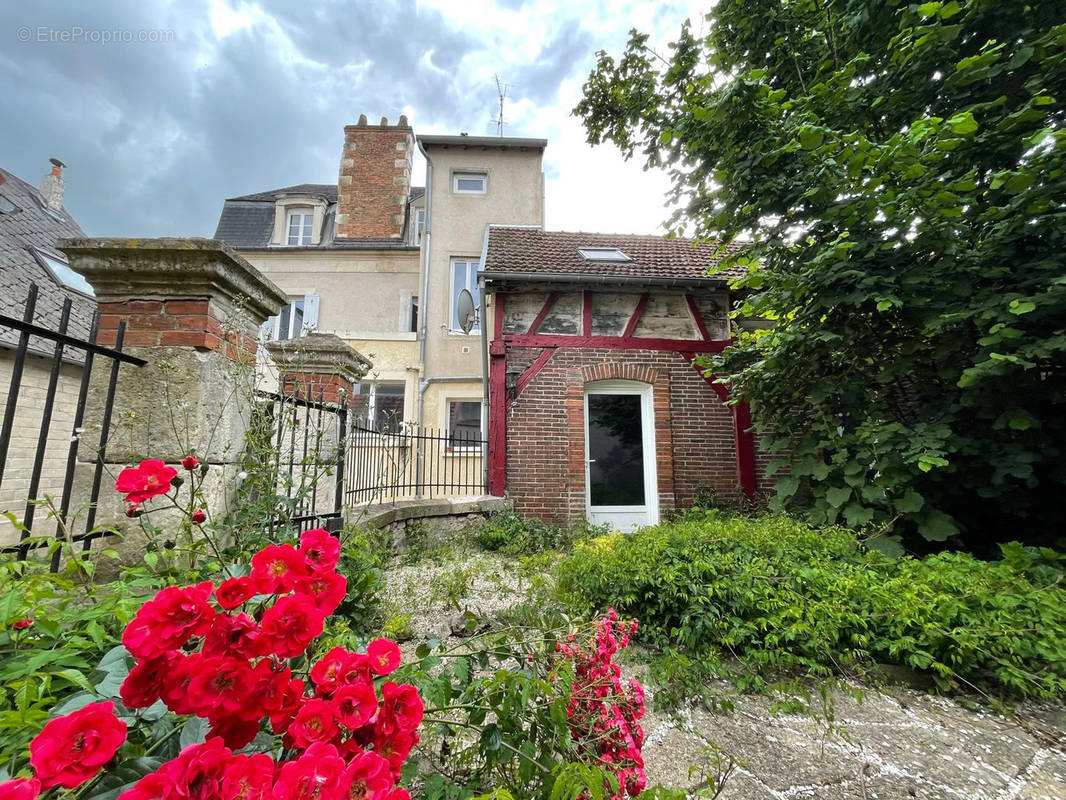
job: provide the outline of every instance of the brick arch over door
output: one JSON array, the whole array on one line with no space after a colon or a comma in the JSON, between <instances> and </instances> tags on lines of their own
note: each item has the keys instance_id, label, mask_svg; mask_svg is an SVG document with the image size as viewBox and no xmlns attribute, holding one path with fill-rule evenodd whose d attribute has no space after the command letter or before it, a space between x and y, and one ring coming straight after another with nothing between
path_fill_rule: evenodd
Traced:
<instances>
[{"instance_id":1,"label":"brick arch over door","mask_svg":"<svg viewBox=\"0 0 1066 800\"><path fill-rule=\"evenodd\" d=\"M690 504L698 487L707 485L724 497L739 497L733 417L716 392L690 364L673 352L561 347L528 383L507 411L506 494L514 500L517 512L562 523L579 519L585 514L584 390L587 383L602 380L629 380L652 384L660 508L662 512ZM533 348L512 348L507 351L508 362L519 366L534 362L540 351Z\"/></svg>"}]
</instances>

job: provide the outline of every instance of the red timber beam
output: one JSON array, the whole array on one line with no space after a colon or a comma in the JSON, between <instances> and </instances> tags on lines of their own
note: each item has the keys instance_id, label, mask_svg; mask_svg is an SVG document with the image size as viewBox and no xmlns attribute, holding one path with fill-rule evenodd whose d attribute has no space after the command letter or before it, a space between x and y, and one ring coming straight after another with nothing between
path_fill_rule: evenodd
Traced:
<instances>
[{"instance_id":1,"label":"red timber beam","mask_svg":"<svg viewBox=\"0 0 1066 800\"><path fill-rule=\"evenodd\" d=\"M622 335L625 338L632 338L636 328L649 300L650 293L644 291L641 295Z\"/></svg>"},{"instance_id":2,"label":"red timber beam","mask_svg":"<svg viewBox=\"0 0 1066 800\"><path fill-rule=\"evenodd\" d=\"M711 341L625 336L586 336L539 334L508 334L502 338L508 347L556 348L562 347L577 348L634 349L673 351L692 354L720 352L731 344L732 340Z\"/></svg>"},{"instance_id":3,"label":"red timber beam","mask_svg":"<svg viewBox=\"0 0 1066 800\"><path fill-rule=\"evenodd\" d=\"M528 329L528 334L535 334L541 324L554 306L559 295L559 291L551 291L548 295L543 306Z\"/></svg>"},{"instance_id":4,"label":"red timber beam","mask_svg":"<svg viewBox=\"0 0 1066 800\"><path fill-rule=\"evenodd\" d=\"M732 416L735 445L735 459L739 486L744 494L749 500L754 501L756 493L756 482L754 436L750 429L752 424L749 405L745 400L729 406ZM704 369L697 365L690 352L679 352L679 355L695 369L724 403L729 400L729 390L725 385L717 382L717 376L706 374Z\"/></svg>"},{"instance_id":5,"label":"red timber beam","mask_svg":"<svg viewBox=\"0 0 1066 800\"><path fill-rule=\"evenodd\" d=\"M553 349L545 349L530 366L525 369L523 373L519 376L516 385L515 398L507 400L507 405L508 409L513 404L533 379L549 361L556 351Z\"/></svg>"},{"instance_id":6,"label":"red timber beam","mask_svg":"<svg viewBox=\"0 0 1066 800\"><path fill-rule=\"evenodd\" d=\"M488 491L491 496L503 497L506 489L506 434L506 348L503 335L503 324L506 294L495 293L493 335L490 346L489 385Z\"/></svg>"},{"instance_id":7,"label":"red timber beam","mask_svg":"<svg viewBox=\"0 0 1066 800\"><path fill-rule=\"evenodd\" d=\"M685 297L687 304L701 337L705 341L711 341L711 337L705 323L692 295L687 293Z\"/></svg>"}]
</instances>

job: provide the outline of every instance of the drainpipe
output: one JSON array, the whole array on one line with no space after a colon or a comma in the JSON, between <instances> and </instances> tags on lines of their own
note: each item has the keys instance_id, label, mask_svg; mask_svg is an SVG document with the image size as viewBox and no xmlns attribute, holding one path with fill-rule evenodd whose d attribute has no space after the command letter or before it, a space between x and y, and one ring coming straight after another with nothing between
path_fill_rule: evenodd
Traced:
<instances>
[{"instance_id":1,"label":"drainpipe","mask_svg":"<svg viewBox=\"0 0 1066 800\"><path fill-rule=\"evenodd\" d=\"M482 451L482 469L483 485L487 493L489 465L488 442L488 432L490 408L489 401L489 345L486 286L484 277L479 271L478 280L481 303L480 318L480 328L482 352L482 377L483 391L481 421L482 425L481 436L484 443ZM481 257L481 267L483 272L486 263L488 238L492 225L488 223L486 226Z\"/></svg>"},{"instance_id":2,"label":"drainpipe","mask_svg":"<svg viewBox=\"0 0 1066 800\"><path fill-rule=\"evenodd\" d=\"M429 276L432 230L433 162L426 152L420 139L416 139L416 144L427 162L426 183L426 209L422 248L423 263L422 268L422 291L420 300L421 316L419 356L419 382L417 400L417 425L420 434L422 432L424 419L424 395L429 383L425 376L426 370L426 351L427 323L429 307ZM423 467L423 440L419 437L416 458L416 498L421 498L421 486Z\"/></svg>"}]
</instances>

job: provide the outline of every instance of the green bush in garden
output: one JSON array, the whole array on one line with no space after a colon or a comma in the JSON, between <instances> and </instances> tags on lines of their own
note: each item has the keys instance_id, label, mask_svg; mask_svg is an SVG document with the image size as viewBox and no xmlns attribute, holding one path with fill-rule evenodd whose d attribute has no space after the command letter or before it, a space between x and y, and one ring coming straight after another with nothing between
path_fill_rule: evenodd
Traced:
<instances>
[{"instance_id":1,"label":"green bush in garden","mask_svg":"<svg viewBox=\"0 0 1066 800\"><path fill-rule=\"evenodd\" d=\"M641 621L641 637L658 647L679 647L690 654L734 652L750 670L744 686L761 687L772 676L789 670L816 675L837 674L877 663L901 664L931 674L942 689L973 687L993 695L1059 697L1066 688L1066 593L1055 578L1055 561L1050 556L1008 546L1006 560L988 563L964 554L944 553L924 558L893 558L865 549L853 533L837 528L816 529L784 516L743 517L708 510L627 536L616 534L581 543L558 567L559 589L571 609L583 613L610 606Z\"/></svg>"},{"instance_id":2,"label":"green bush in garden","mask_svg":"<svg viewBox=\"0 0 1066 800\"><path fill-rule=\"evenodd\" d=\"M576 542L598 535L605 535L609 530L609 526L592 526L584 522L571 527L567 527L545 522L532 518L524 518L512 511L496 513L472 527L475 540L481 549L511 555L532 555L554 550L569 550Z\"/></svg>"}]
</instances>

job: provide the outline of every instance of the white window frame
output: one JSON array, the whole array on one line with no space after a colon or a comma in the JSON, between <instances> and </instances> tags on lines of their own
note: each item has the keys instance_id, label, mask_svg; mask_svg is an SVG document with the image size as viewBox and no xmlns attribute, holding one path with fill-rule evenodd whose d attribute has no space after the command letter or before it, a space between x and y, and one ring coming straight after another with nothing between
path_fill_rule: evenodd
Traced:
<instances>
[{"instance_id":1,"label":"white window frame","mask_svg":"<svg viewBox=\"0 0 1066 800\"><path fill-rule=\"evenodd\" d=\"M304 335L307 331L317 328L318 321L319 295L315 294L289 296L287 304L279 313L268 318L261 328L261 338L265 341L278 341L280 336L282 312L288 312L288 321L289 335L286 340L298 338ZM302 321L299 331L294 332L293 327L295 321L296 303L303 302Z\"/></svg>"},{"instance_id":2,"label":"white window frame","mask_svg":"<svg viewBox=\"0 0 1066 800\"><path fill-rule=\"evenodd\" d=\"M486 172L472 171L466 172L457 172L453 173L453 193L457 194L476 195L483 195L487 193L488 176ZM481 190L465 189L459 187L460 180L473 180L478 178L481 182Z\"/></svg>"},{"instance_id":3,"label":"white window frame","mask_svg":"<svg viewBox=\"0 0 1066 800\"><path fill-rule=\"evenodd\" d=\"M425 226L425 207L415 208L415 244L420 245L422 240Z\"/></svg>"},{"instance_id":4,"label":"white window frame","mask_svg":"<svg viewBox=\"0 0 1066 800\"><path fill-rule=\"evenodd\" d=\"M449 304L449 331L454 334L467 335L480 334L481 316L482 318L481 300L478 283L478 276L481 270L480 260L476 258L472 260L468 257L453 257L449 263L449 283L450 287ZM469 289L475 301L475 308L478 317L468 334L464 334L457 319L456 308L458 293L463 287ZM466 285L457 287L455 277L456 273L455 268L457 264L465 264L467 271L467 280Z\"/></svg>"},{"instance_id":5,"label":"white window frame","mask_svg":"<svg viewBox=\"0 0 1066 800\"><path fill-rule=\"evenodd\" d=\"M309 246L313 244L314 238L314 208L301 206L288 209L286 213L285 234L284 232L286 246ZM293 219L298 216L302 218L296 243L292 241L292 227Z\"/></svg>"},{"instance_id":6,"label":"white window frame","mask_svg":"<svg viewBox=\"0 0 1066 800\"><path fill-rule=\"evenodd\" d=\"M396 424L401 431L405 423L408 392L408 386L406 380L376 380L369 382L370 386L367 396L367 402L366 423L369 428L377 428L377 391L380 385L384 384L393 385L398 385L402 387L403 406L400 413L400 419Z\"/></svg>"},{"instance_id":7,"label":"white window frame","mask_svg":"<svg viewBox=\"0 0 1066 800\"><path fill-rule=\"evenodd\" d=\"M484 435L484 428L485 422L484 418L485 410L482 398L458 397L446 397L444 405L445 418L443 428L446 432L446 454L460 453L482 452L481 439ZM452 444L451 440L452 432L450 427L451 415L451 407L452 403L467 403L476 404L478 408L478 426L477 430L478 444L470 446L457 446Z\"/></svg>"},{"instance_id":8,"label":"white window frame","mask_svg":"<svg viewBox=\"0 0 1066 800\"><path fill-rule=\"evenodd\" d=\"M579 247L578 252L585 260L592 261L617 262L628 262L632 260L630 257L618 248L610 247Z\"/></svg>"}]
</instances>

